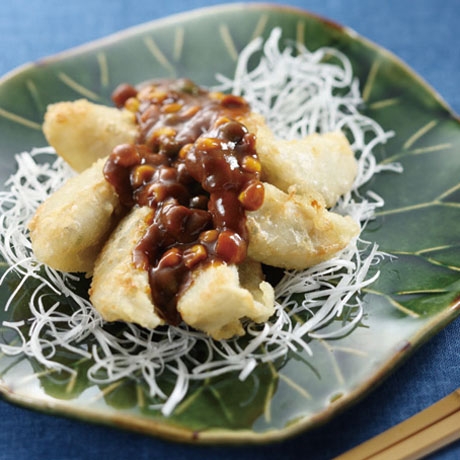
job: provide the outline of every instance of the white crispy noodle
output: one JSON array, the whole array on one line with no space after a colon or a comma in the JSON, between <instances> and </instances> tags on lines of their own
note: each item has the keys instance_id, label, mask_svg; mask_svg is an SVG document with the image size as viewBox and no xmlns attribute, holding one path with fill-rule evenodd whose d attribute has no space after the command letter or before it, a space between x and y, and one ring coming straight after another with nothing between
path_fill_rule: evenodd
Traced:
<instances>
[{"instance_id":1,"label":"white crispy noodle","mask_svg":"<svg viewBox=\"0 0 460 460\"><path fill-rule=\"evenodd\" d=\"M333 259L301 272L287 272L276 287L276 307L274 316L264 325L245 323L246 335L243 339L216 341L183 325L155 330L146 330L131 324L124 325L121 332L114 332L112 326L104 322L86 298L78 296L75 286L80 281L77 276L58 272L42 265L34 259L26 226L39 204L73 173L48 147L16 156L18 170L7 182L7 191L0 192L1 255L10 267L0 281L17 275L18 285L4 308L9 309L25 285L34 279L36 287L29 300L30 319L2 323L16 337L14 343L2 345L1 352L11 355L25 354L33 357L46 367L73 375L75 370L57 359L58 350L64 350L90 362L87 378L96 384L107 384L129 376L145 383L157 409L166 415L171 414L184 398L192 382L235 371L241 380L247 379L258 365L284 357L290 352L311 354L309 342L315 339L336 338L348 333L360 322L364 314L359 293L376 279L378 272L370 278L368 270L384 256L375 246L357 239ZM374 193L360 194L358 188L383 169L399 171L399 165L377 165L373 150L392 136L372 120L358 112L361 102L358 82L354 79L350 62L340 51L325 47L313 52L296 43L281 49L281 31L275 28L266 42L256 39L241 52L233 79L218 75L216 89L243 95L255 111L265 116L269 125L278 136L285 138L297 138L313 132L325 132L340 128L347 133L359 163L359 170L353 191L341 198L335 210L365 224L384 201ZM49 304L53 295L62 300ZM249 71L249 62L258 64ZM170 385L163 385L166 374ZM61 302L72 307L61 308Z\"/></svg>"}]
</instances>

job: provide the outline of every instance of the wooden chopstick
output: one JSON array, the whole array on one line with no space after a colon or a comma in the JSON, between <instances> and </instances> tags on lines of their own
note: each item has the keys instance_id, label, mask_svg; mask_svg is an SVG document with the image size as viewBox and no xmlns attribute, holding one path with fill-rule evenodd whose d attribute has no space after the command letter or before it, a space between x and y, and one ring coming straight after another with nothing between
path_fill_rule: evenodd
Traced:
<instances>
[{"instance_id":1,"label":"wooden chopstick","mask_svg":"<svg viewBox=\"0 0 460 460\"><path fill-rule=\"evenodd\" d=\"M335 460L414 460L433 452L460 438L460 388L426 409L366 442L335 458Z\"/></svg>"}]
</instances>

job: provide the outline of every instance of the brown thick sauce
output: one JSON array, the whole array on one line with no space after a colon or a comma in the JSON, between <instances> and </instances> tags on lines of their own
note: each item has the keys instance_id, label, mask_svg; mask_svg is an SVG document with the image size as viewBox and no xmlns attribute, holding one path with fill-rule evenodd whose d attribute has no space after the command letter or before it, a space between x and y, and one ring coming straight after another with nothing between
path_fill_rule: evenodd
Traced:
<instances>
[{"instance_id":1,"label":"brown thick sauce","mask_svg":"<svg viewBox=\"0 0 460 460\"><path fill-rule=\"evenodd\" d=\"M115 188L125 207L150 206L154 211L154 216L148 229L134 251L134 264L148 271L153 301L159 313L168 324L178 324L181 319L176 307L178 297L190 280L190 271L201 264L218 263L240 264L245 258L248 244L245 211L258 209L263 201L264 189L260 179L261 166L255 148L255 138L238 119L248 114L250 109L245 100L239 97L206 91L188 80L170 80L147 83L138 88L127 85L119 86L112 95L115 105L135 112L139 128L139 135L136 144L122 144L114 149L104 168L105 177Z\"/></svg>"}]
</instances>

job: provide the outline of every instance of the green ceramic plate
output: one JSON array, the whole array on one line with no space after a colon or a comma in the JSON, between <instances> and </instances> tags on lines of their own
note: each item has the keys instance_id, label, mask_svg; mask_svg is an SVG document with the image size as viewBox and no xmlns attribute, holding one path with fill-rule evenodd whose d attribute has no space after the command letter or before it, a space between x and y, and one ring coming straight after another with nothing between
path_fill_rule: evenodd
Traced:
<instances>
[{"instance_id":1,"label":"green ceramic plate","mask_svg":"<svg viewBox=\"0 0 460 460\"><path fill-rule=\"evenodd\" d=\"M281 26L284 37L305 41L311 49L326 45L339 48L350 58L365 99L365 113L396 134L378 153L380 161L398 160L404 166L404 174L379 174L369 186L385 198L386 204L366 230L365 238L378 243L383 251L397 255L397 259L381 263L381 277L364 294L367 315L362 326L345 338L332 342L312 341L313 359L291 358L281 366L264 366L257 371L258 388L253 387L253 379L241 383L234 375L210 381L189 396L187 405L167 419L152 409L137 385L131 381L122 381L109 387L100 388L87 383L84 362L73 363L80 375L72 384L45 370L36 362L25 358L0 356L0 389L6 399L33 408L132 429L173 439L201 442L260 442L287 437L327 420L368 391L401 362L419 345L458 315L460 292L460 247L457 228L460 220L460 123L433 90L392 55L345 28L298 10L264 5L245 6L244 15L238 5L201 10L146 24L97 42L22 68L0 80L0 183L4 183L14 168L13 154L45 143L40 127L46 105L52 102L86 97L100 103L108 103L111 91L120 81L136 82L155 77L186 76L203 85L212 84L217 72L232 76L237 54L256 34L267 36L273 27ZM5 313L0 313L0 320L28 317L19 304ZM1 286L0 302L4 303L14 285L14 281ZM2 332L0 340L7 341L7 336Z\"/></svg>"}]
</instances>

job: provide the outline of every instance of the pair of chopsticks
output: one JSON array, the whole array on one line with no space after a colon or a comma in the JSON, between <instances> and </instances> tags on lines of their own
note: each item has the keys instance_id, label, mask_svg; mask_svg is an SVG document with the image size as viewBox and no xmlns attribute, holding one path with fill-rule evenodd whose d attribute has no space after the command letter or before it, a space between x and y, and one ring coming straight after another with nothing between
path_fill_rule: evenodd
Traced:
<instances>
[{"instance_id":1,"label":"pair of chopsticks","mask_svg":"<svg viewBox=\"0 0 460 460\"><path fill-rule=\"evenodd\" d=\"M419 459L443 447L460 438L460 387L452 393L426 409L377 436L369 440L334 459L335 460L414 460Z\"/></svg>"}]
</instances>

